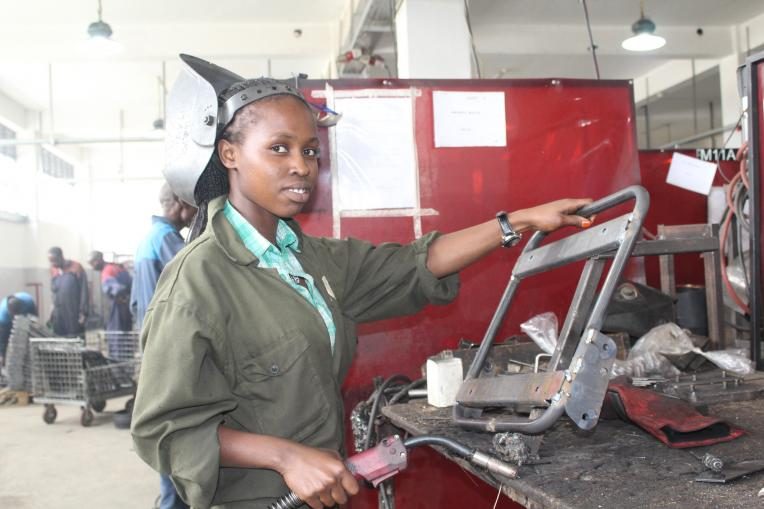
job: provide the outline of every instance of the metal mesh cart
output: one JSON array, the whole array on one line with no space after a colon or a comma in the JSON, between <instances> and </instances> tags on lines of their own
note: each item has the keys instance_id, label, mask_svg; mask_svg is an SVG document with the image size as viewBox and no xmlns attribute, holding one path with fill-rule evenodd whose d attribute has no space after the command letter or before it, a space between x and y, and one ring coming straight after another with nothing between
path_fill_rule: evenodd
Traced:
<instances>
[{"instance_id":1,"label":"metal mesh cart","mask_svg":"<svg viewBox=\"0 0 764 509\"><path fill-rule=\"evenodd\" d=\"M106 331L102 330L97 332L95 345L88 344L88 346L92 346L99 350L108 358L115 361L126 361L139 359L141 354L139 341L140 331Z\"/></svg>"},{"instance_id":2,"label":"metal mesh cart","mask_svg":"<svg viewBox=\"0 0 764 509\"><path fill-rule=\"evenodd\" d=\"M7 380L2 380L3 385L8 385L9 389L16 391L32 392L31 360L29 348L29 337L48 337L53 334L44 326L38 322L36 317L29 315L15 315L8 344L6 360Z\"/></svg>"},{"instance_id":3,"label":"metal mesh cart","mask_svg":"<svg viewBox=\"0 0 764 509\"><path fill-rule=\"evenodd\" d=\"M35 402L45 404L43 419L48 424L55 422L57 415L55 404L78 405L82 408L81 424L88 427L93 421L93 410L100 412L105 406L108 399L134 394L136 385L135 380L139 367L139 360L135 359L118 362L105 358L100 352L85 348L80 339L32 338L30 342L31 350L33 391ZM128 410L132 409L132 397L125 406Z\"/></svg>"}]
</instances>

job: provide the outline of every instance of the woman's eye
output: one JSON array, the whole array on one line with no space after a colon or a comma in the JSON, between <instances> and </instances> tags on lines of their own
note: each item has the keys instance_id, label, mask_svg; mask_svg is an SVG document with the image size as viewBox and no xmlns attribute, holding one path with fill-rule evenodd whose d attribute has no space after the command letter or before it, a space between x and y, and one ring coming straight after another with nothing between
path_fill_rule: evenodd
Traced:
<instances>
[{"instance_id":1,"label":"woman's eye","mask_svg":"<svg viewBox=\"0 0 764 509\"><path fill-rule=\"evenodd\" d=\"M270 148L276 153L287 153L288 151L285 145L275 145Z\"/></svg>"},{"instance_id":2,"label":"woman's eye","mask_svg":"<svg viewBox=\"0 0 764 509\"><path fill-rule=\"evenodd\" d=\"M314 158L319 156L320 154L320 150L316 148L308 148L303 151L303 152L305 156Z\"/></svg>"}]
</instances>

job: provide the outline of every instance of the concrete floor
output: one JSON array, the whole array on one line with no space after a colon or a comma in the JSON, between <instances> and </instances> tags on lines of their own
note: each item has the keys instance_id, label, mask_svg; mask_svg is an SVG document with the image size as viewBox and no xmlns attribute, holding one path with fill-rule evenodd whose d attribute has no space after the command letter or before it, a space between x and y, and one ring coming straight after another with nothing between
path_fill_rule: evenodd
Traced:
<instances>
[{"instance_id":1,"label":"concrete floor","mask_svg":"<svg viewBox=\"0 0 764 509\"><path fill-rule=\"evenodd\" d=\"M43 406L35 404L24 406L0 406L0 508L15 509L82 509L97 508L120 509L151 509L159 490L159 476L133 452L129 430L117 429L112 423L112 412L122 409L127 398L109 400L103 414L96 413L91 427L85 428L80 425L80 408L73 406L57 405L58 417L54 424L48 425L42 421Z\"/></svg>"}]
</instances>

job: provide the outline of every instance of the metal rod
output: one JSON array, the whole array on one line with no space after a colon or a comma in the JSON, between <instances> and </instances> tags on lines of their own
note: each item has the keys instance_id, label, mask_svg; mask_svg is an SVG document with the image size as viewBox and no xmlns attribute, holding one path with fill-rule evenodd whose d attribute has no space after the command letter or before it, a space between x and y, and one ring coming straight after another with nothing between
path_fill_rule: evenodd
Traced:
<instances>
[{"instance_id":1,"label":"metal rod","mask_svg":"<svg viewBox=\"0 0 764 509\"><path fill-rule=\"evenodd\" d=\"M646 99L644 106L644 111L646 131L646 136L647 150L651 149L650 119L648 106L650 97L649 90L649 79L645 78Z\"/></svg>"},{"instance_id":2,"label":"metal rod","mask_svg":"<svg viewBox=\"0 0 764 509\"><path fill-rule=\"evenodd\" d=\"M693 132L697 134L698 128L698 124L697 101L697 94L696 73L695 58L691 59L692 76L691 80L692 88L693 117Z\"/></svg>"},{"instance_id":3,"label":"metal rod","mask_svg":"<svg viewBox=\"0 0 764 509\"><path fill-rule=\"evenodd\" d=\"M737 126L737 124L729 124L729 125L712 129L707 131L702 132L686 138L684 138L667 143L658 147L660 149L678 148L681 145L707 138L719 134L734 130Z\"/></svg>"},{"instance_id":4,"label":"metal rod","mask_svg":"<svg viewBox=\"0 0 764 509\"><path fill-rule=\"evenodd\" d=\"M162 64L162 79L161 83L162 89L162 120L166 123L166 99L167 95L166 80L166 63L163 59Z\"/></svg>"},{"instance_id":5,"label":"metal rod","mask_svg":"<svg viewBox=\"0 0 764 509\"><path fill-rule=\"evenodd\" d=\"M55 134L54 121L54 115L53 92L53 76L52 63L49 63L48 69L49 71L48 75L49 81L49 107L50 129L49 131L52 137Z\"/></svg>"}]
</instances>

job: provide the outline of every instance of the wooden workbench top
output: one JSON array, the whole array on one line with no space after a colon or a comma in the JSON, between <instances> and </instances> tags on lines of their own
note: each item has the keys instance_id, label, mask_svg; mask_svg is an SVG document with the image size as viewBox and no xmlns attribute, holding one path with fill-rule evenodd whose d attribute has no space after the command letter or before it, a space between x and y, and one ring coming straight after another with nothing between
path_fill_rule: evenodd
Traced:
<instances>
[{"instance_id":1,"label":"wooden workbench top","mask_svg":"<svg viewBox=\"0 0 764 509\"><path fill-rule=\"evenodd\" d=\"M571 509L720 508L730 509L764 507L764 499L756 495L764 486L764 471L724 484L695 483L694 478L706 469L687 450L670 449L634 425L616 420L601 420L592 432L582 432L566 418L561 418L545 435L539 452L540 458L536 463L520 466L518 479L498 479L440 451L443 454L495 487L502 486L503 492L512 499L529 508ZM737 440L708 447L691 449L696 455L710 452L730 464L738 461L764 459L764 400L753 400L712 405L709 413L744 428L748 433ZM455 427L451 420L451 408L436 408L419 399L409 403L383 407L382 412L392 423L414 435L432 434L446 436L488 453L492 452L492 434L467 431Z\"/></svg>"}]
</instances>

